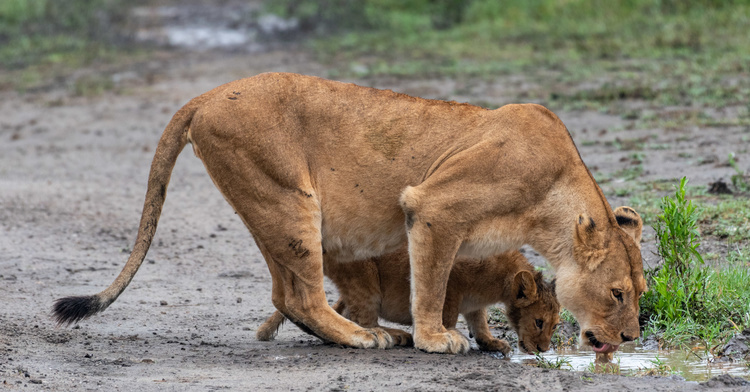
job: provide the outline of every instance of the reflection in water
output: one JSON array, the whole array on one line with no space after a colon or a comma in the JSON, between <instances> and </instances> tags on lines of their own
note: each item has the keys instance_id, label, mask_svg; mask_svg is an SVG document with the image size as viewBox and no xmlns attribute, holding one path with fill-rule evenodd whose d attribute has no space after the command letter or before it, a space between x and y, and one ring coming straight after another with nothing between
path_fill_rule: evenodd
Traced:
<instances>
[{"instance_id":1,"label":"reflection in water","mask_svg":"<svg viewBox=\"0 0 750 392\"><path fill-rule=\"evenodd\" d=\"M648 350L632 345L623 345L614 356L614 364L619 364L621 375L634 375L652 369L661 368L662 370L671 369L674 374L680 375L689 381L703 381L715 376L726 373L736 376L746 377L750 376L750 367L744 362L725 362L718 360L714 361L712 356L702 351L693 352L678 350ZM565 363L561 368L581 371L590 371L595 360L595 353L589 349L578 350L574 348L565 348L567 349L545 352L542 356L547 360L554 363L562 358ZM533 365L537 363L537 357L516 352L510 359L514 362Z\"/></svg>"}]
</instances>

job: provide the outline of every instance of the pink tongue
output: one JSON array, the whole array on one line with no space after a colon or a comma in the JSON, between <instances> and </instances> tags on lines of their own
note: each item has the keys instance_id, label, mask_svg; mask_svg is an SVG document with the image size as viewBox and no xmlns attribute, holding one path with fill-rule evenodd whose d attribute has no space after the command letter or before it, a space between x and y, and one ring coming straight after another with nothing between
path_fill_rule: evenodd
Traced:
<instances>
[{"instance_id":1,"label":"pink tongue","mask_svg":"<svg viewBox=\"0 0 750 392\"><path fill-rule=\"evenodd\" d=\"M604 343L601 348L599 348L593 347L593 350L598 353L608 353L613 352L618 350L619 346L620 345L612 345L605 343Z\"/></svg>"}]
</instances>

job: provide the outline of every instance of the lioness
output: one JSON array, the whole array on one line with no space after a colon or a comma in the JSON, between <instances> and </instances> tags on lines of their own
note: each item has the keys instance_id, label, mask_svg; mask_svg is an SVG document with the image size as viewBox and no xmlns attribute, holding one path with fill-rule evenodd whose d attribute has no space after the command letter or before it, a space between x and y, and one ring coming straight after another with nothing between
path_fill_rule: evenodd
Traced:
<instances>
[{"instance_id":1,"label":"lioness","mask_svg":"<svg viewBox=\"0 0 750 392\"><path fill-rule=\"evenodd\" d=\"M459 313L463 315L470 331L482 351L500 351L507 357L511 349L505 340L495 338L491 333L487 321L487 307L498 302L504 303L508 320L518 335L518 348L525 352L548 351L552 335L559 321L560 306L555 297L554 284L547 283L519 251L511 251L486 260L458 257L450 273L443 312L443 327L455 329ZM363 327L378 327L378 318L407 325L412 324L409 302L410 290L409 279L410 271L408 250L404 248L395 253L358 262L337 263L333 262L324 263L325 273L338 287L341 297L333 309ZM271 340L285 318L277 310L257 331L256 336L259 340ZM412 345L411 335L401 330L383 328L390 333L397 345Z\"/></svg>"},{"instance_id":2,"label":"lioness","mask_svg":"<svg viewBox=\"0 0 750 392\"><path fill-rule=\"evenodd\" d=\"M248 227L267 263L273 280L272 302L283 315L325 340L353 347L388 347L393 344L389 334L379 328L365 329L336 313L326 302L323 284L323 255L342 262L388 254L408 241L411 269L411 298L415 347L428 352L464 353L470 342L457 330L443 328L441 317L450 269L457 254L481 259L529 244L557 270L557 299L578 319L584 339L602 351L638 337L638 299L646 288L639 248L633 238L618 226L614 213L581 158L565 126L552 112L536 104L507 105L493 111L467 104L417 98L392 92L288 73L266 73L222 85L191 100L174 115L161 137L152 163L138 235L126 265L110 287L93 296L60 298L53 307L58 323L71 323L106 309L126 287L142 263L153 238L176 157L189 141L218 189Z\"/></svg>"}]
</instances>

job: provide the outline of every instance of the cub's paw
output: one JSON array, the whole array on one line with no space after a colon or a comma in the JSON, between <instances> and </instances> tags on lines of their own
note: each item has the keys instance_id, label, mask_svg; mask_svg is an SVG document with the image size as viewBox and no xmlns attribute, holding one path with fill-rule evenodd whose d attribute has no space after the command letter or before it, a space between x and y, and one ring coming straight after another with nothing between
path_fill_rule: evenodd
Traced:
<instances>
[{"instance_id":1,"label":"cub's paw","mask_svg":"<svg viewBox=\"0 0 750 392\"><path fill-rule=\"evenodd\" d=\"M413 346L413 339L411 334L405 331L398 329L391 328L381 327L390 335L393 341L395 346Z\"/></svg>"},{"instance_id":2,"label":"cub's paw","mask_svg":"<svg viewBox=\"0 0 750 392\"><path fill-rule=\"evenodd\" d=\"M352 337L352 342L351 346L359 348L379 348L384 349L393 347L394 342L390 334L382 328L378 327L373 328L357 330Z\"/></svg>"},{"instance_id":3,"label":"cub's paw","mask_svg":"<svg viewBox=\"0 0 750 392\"><path fill-rule=\"evenodd\" d=\"M279 329L285 320L285 316L277 310L274 314L267 319L258 329L256 333L256 339L260 341L270 341L274 339L277 334Z\"/></svg>"},{"instance_id":4,"label":"cub's paw","mask_svg":"<svg viewBox=\"0 0 750 392\"><path fill-rule=\"evenodd\" d=\"M488 340L477 340L477 343L481 351L501 352L505 357L509 357L509 353L511 352L511 347L508 342L502 339L492 338Z\"/></svg>"},{"instance_id":5,"label":"cub's paw","mask_svg":"<svg viewBox=\"0 0 750 392\"><path fill-rule=\"evenodd\" d=\"M429 334L421 333L415 335L414 339L415 347L421 350L431 353L440 353L463 354L469 351L470 344L467 338L456 329L449 329L445 332Z\"/></svg>"}]
</instances>

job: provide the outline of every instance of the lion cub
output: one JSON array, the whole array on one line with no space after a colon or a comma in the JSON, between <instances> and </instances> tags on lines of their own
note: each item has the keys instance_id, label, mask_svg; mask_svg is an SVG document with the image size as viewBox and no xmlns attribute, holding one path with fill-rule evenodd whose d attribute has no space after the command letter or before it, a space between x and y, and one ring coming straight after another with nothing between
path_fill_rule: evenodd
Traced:
<instances>
[{"instance_id":1,"label":"lion cub","mask_svg":"<svg viewBox=\"0 0 750 392\"><path fill-rule=\"evenodd\" d=\"M447 328L455 328L459 313L464 316L471 334L481 350L502 352L506 357L511 349L506 341L492 336L487 321L487 306L500 302L505 305L507 318L519 336L518 345L523 352L545 351L549 349L552 335L559 321L560 306L555 296L554 281L548 284L519 251L512 251L484 260L462 257L456 258L448 283L443 313L443 325ZM408 250L404 248L398 252L385 256L358 262L339 263L328 261L324 264L325 274L336 284L341 296L334 309L351 320L364 327L377 327L379 317L389 321L406 325L413 324L410 309L410 270ZM258 330L256 335L259 340L272 340L285 317L277 310ZM411 334L399 329L383 328L390 334L397 345L413 345Z\"/></svg>"}]
</instances>

